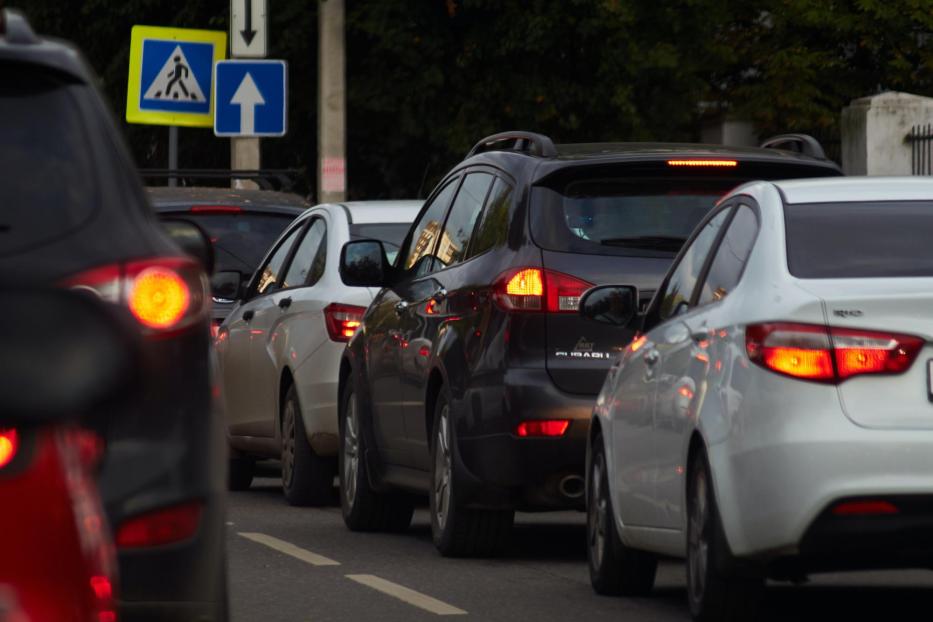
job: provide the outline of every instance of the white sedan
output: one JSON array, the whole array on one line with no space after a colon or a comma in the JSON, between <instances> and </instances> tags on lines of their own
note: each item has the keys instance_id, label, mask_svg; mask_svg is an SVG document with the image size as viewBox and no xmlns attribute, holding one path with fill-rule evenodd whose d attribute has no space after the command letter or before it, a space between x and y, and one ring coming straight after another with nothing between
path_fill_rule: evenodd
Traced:
<instances>
[{"instance_id":1,"label":"white sedan","mask_svg":"<svg viewBox=\"0 0 933 622\"><path fill-rule=\"evenodd\" d=\"M589 562L593 586L598 593L645 594L652 589L658 555L687 558L688 602L697 620L751 620L764 578L798 580L813 572L868 568L933 566L933 198L933 180L921 178L838 178L746 184L723 198L689 238L640 322L641 331L610 371L594 408L588 454ZM584 294L580 312L595 320L623 325L633 316L631 287L599 287Z\"/></svg>"},{"instance_id":2,"label":"white sedan","mask_svg":"<svg viewBox=\"0 0 933 622\"><path fill-rule=\"evenodd\" d=\"M422 205L422 201L369 201L318 205L298 217L276 241L246 286L241 288L239 273L220 273L214 277L215 292L223 289L225 279L230 297L239 301L219 329L215 342L220 368L230 450L230 488L240 490L250 487L256 459L281 458L283 491L288 502L295 505L319 505L332 501L338 444L337 393L340 356L375 294L368 288L344 286L338 272L341 248L352 239L380 239L392 259Z\"/></svg>"}]
</instances>

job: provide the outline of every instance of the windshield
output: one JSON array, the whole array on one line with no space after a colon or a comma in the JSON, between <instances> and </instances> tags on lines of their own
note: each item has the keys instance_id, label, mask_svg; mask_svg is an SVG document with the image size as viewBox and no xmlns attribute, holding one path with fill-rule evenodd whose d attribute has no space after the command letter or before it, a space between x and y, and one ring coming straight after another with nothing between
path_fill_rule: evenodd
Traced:
<instances>
[{"instance_id":1,"label":"windshield","mask_svg":"<svg viewBox=\"0 0 933 622\"><path fill-rule=\"evenodd\" d=\"M933 247L929 244L933 236L933 203L925 201L909 202L882 202L791 204L785 206L786 235L788 268L791 274L799 278L811 279L828 278L921 277L933 276Z\"/></svg>"},{"instance_id":2,"label":"windshield","mask_svg":"<svg viewBox=\"0 0 933 622\"><path fill-rule=\"evenodd\" d=\"M368 239L380 240L383 244L390 264L394 264L400 246L411 226L411 223L371 223L367 224L354 224L350 225L351 240Z\"/></svg>"},{"instance_id":3,"label":"windshield","mask_svg":"<svg viewBox=\"0 0 933 622\"><path fill-rule=\"evenodd\" d=\"M247 212L239 213L207 214L185 213L162 213L166 217L174 217L181 216L197 224L206 232L214 247L215 253L215 272L235 270L247 275L253 273L269 248L293 220L292 216L285 214Z\"/></svg>"}]
</instances>

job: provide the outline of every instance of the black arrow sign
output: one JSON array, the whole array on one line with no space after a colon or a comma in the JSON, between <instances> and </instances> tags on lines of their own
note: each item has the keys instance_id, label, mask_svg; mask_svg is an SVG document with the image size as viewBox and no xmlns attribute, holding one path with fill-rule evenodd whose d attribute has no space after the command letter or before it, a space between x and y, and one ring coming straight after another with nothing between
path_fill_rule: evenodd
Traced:
<instances>
[{"instance_id":1,"label":"black arrow sign","mask_svg":"<svg viewBox=\"0 0 933 622\"><path fill-rule=\"evenodd\" d=\"M240 31L240 33L247 46L250 46L252 41L257 33L258 32L252 29L252 0L244 0L245 18L245 29Z\"/></svg>"}]
</instances>

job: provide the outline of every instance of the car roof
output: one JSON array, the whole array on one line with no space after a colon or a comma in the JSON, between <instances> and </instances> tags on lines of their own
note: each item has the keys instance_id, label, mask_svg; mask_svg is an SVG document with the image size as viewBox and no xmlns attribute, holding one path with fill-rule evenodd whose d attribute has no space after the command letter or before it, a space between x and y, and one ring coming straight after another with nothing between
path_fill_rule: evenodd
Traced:
<instances>
[{"instance_id":1,"label":"car roof","mask_svg":"<svg viewBox=\"0 0 933 622\"><path fill-rule=\"evenodd\" d=\"M808 163L827 163L822 160L793 151L770 148L729 146L716 144L660 142L614 142L612 143L588 143L556 144L557 160L587 160L614 159L627 156L633 159L640 159L644 158L659 159L674 157L721 157L778 161L804 161Z\"/></svg>"},{"instance_id":2,"label":"car roof","mask_svg":"<svg viewBox=\"0 0 933 622\"><path fill-rule=\"evenodd\" d=\"M0 62L14 62L31 64L57 73L70 79L89 84L93 82L92 75L77 48L66 42L50 38L37 36L21 13L14 10L0 8L0 58Z\"/></svg>"},{"instance_id":3,"label":"car roof","mask_svg":"<svg viewBox=\"0 0 933 622\"><path fill-rule=\"evenodd\" d=\"M349 211L353 224L394 223L412 223L423 204L423 200L375 200L371 201L357 201L340 203Z\"/></svg>"},{"instance_id":4,"label":"car roof","mask_svg":"<svg viewBox=\"0 0 933 622\"><path fill-rule=\"evenodd\" d=\"M863 176L857 177L819 178L800 180L787 180L771 182L780 190L786 203L825 203L879 201L906 201L933 200L933 178L925 177L902 177Z\"/></svg>"},{"instance_id":5,"label":"car roof","mask_svg":"<svg viewBox=\"0 0 933 622\"><path fill-rule=\"evenodd\" d=\"M240 207L246 211L298 215L308 208L309 204L299 195L289 193L265 190L221 188L215 187L168 187L161 186L146 188L150 201L157 212L171 212L185 210L194 205L227 205Z\"/></svg>"}]
</instances>

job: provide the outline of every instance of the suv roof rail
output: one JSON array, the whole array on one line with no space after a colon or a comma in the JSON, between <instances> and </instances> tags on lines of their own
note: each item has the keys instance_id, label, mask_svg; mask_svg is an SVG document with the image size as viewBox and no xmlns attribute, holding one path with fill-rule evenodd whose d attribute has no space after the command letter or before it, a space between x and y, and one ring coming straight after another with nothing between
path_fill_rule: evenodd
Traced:
<instances>
[{"instance_id":1,"label":"suv roof rail","mask_svg":"<svg viewBox=\"0 0 933 622\"><path fill-rule=\"evenodd\" d=\"M761 143L760 148L783 149L796 152L816 159L827 160L826 155L820 143L813 137L807 134L799 133L791 133L774 136Z\"/></svg>"},{"instance_id":2,"label":"suv roof rail","mask_svg":"<svg viewBox=\"0 0 933 622\"><path fill-rule=\"evenodd\" d=\"M39 38L34 32L26 18L18 11L10 9L4 9L0 8L0 36L4 37L9 44L37 44L41 42Z\"/></svg>"},{"instance_id":3,"label":"suv roof rail","mask_svg":"<svg viewBox=\"0 0 933 622\"><path fill-rule=\"evenodd\" d=\"M302 171L295 169L269 169L247 170L212 169L175 169L143 168L138 170L143 178L156 179L242 179L255 181L261 190L274 190L289 192L294 188L296 180Z\"/></svg>"},{"instance_id":4,"label":"suv roof rail","mask_svg":"<svg viewBox=\"0 0 933 622\"><path fill-rule=\"evenodd\" d=\"M537 133L521 131L507 131L488 136L477 143L467 155L468 158L479 153L504 150L524 153L549 158L557 157L557 150L552 140L547 136ZM510 142L515 143L510 147L503 147L499 143Z\"/></svg>"}]
</instances>

